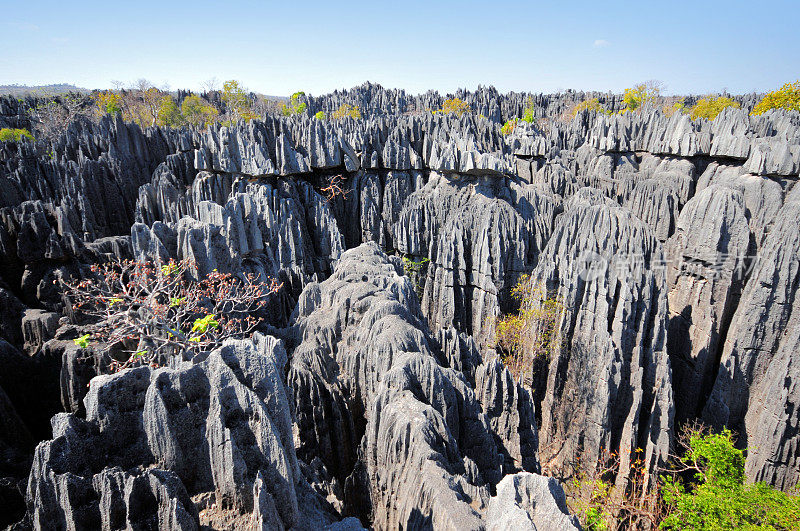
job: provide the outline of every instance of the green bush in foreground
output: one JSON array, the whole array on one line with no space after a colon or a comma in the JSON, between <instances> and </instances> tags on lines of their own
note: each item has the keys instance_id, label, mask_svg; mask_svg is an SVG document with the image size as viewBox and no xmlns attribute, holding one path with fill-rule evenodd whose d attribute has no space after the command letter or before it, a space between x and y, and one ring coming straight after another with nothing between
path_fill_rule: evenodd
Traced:
<instances>
[{"instance_id":1,"label":"green bush in foreground","mask_svg":"<svg viewBox=\"0 0 800 531\"><path fill-rule=\"evenodd\" d=\"M34 140L33 136L28 130L24 129L6 128L2 128L0 131L0 141L5 142L19 142L24 139L29 140Z\"/></svg>"},{"instance_id":2,"label":"green bush in foreground","mask_svg":"<svg viewBox=\"0 0 800 531\"><path fill-rule=\"evenodd\" d=\"M739 108L740 104L729 97L721 96L718 97L708 96L699 100L691 109L690 116L693 121L701 118L712 120L723 110L728 107Z\"/></svg>"},{"instance_id":3,"label":"green bush in foreground","mask_svg":"<svg viewBox=\"0 0 800 531\"><path fill-rule=\"evenodd\" d=\"M744 464L745 460L743 451L735 448L732 433L727 429L718 434L704 434L698 430L690 433L687 452L680 462L684 470L694 471L694 487L688 490L677 478L665 477L661 495L667 508L665 517L660 525L661 529L725 530L742 529L779 530L800 529L800 496L788 494L763 483L745 484Z\"/></svg>"},{"instance_id":4,"label":"green bush in foreground","mask_svg":"<svg viewBox=\"0 0 800 531\"><path fill-rule=\"evenodd\" d=\"M759 115L769 110L776 109L782 109L800 111L800 79L794 83L788 83L784 85L779 89L766 94L764 98L757 104L751 113L753 115Z\"/></svg>"}]
</instances>

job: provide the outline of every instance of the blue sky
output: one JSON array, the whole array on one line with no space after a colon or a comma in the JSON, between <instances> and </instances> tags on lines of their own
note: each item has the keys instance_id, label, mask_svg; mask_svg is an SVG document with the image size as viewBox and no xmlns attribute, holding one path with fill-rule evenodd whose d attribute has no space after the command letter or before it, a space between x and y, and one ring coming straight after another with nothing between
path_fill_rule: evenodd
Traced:
<instances>
[{"instance_id":1,"label":"blue sky","mask_svg":"<svg viewBox=\"0 0 800 531\"><path fill-rule=\"evenodd\" d=\"M546 1L441 2L429 1L282 2L204 1L65 2L2 0L4 19L0 23L3 44L0 56L0 84L44 84L66 82L89 88L109 88L115 79L128 84L141 77L173 88L198 89L207 78L238 79L251 90L273 95L287 95L299 89L315 95L354 86L367 80L417 93L433 88L444 92L492 84L502 91L551 92L564 89L619 91L639 81L657 79L665 83L667 93L696 94L728 90L734 93L769 90L800 77L800 1L720 1L620 2Z\"/></svg>"}]
</instances>

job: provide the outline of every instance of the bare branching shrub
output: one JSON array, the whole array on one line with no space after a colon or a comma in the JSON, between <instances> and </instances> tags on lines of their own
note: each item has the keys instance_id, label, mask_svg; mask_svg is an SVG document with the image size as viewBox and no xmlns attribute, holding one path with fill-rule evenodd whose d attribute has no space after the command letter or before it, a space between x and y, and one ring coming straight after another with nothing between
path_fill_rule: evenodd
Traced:
<instances>
[{"instance_id":1,"label":"bare branching shrub","mask_svg":"<svg viewBox=\"0 0 800 531\"><path fill-rule=\"evenodd\" d=\"M62 283L63 292L76 314L94 321L91 333L81 338L83 346L95 346L100 352L109 352L113 347L126 353L125 359L115 361L111 368L117 370L139 364L155 364L171 355L182 354L191 355L218 347L225 339L247 337L255 330L261 320L256 315L266 304L269 295L282 288L274 279L259 279L250 274L240 278L214 270L205 278L193 281L188 272L193 264L187 259L160 265L130 261L114 262L92 265L90 278L79 281Z\"/></svg>"},{"instance_id":2,"label":"bare branching shrub","mask_svg":"<svg viewBox=\"0 0 800 531\"><path fill-rule=\"evenodd\" d=\"M549 358L560 349L561 339L559 328L564 309L562 303L542 285L532 281L529 275L524 275L512 289L510 294L520 305L518 313L503 316L495 321L495 331L494 346L505 363L517 379L523 378L529 374L536 358Z\"/></svg>"},{"instance_id":3,"label":"bare branching shrub","mask_svg":"<svg viewBox=\"0 0 800 531\"><path fill-rule=\"evenodd\" d=\"M620 469L620 458L616 452L603 451L596 463L589 464L578 461L575 475L568 487L569 496L568 501L572 512L578 515L585 529L590 530L644 529L656 529L663 518L665 508L658 489L654 487L642 457L642 449L636 449L626 480L620 485L616 482Z\"/></svg>"},{"instance_id":4,"label":"bare branching shrub","mask_svg":"<svg viewBox=\"0 0 800 531\"><path fill-rule=\"evenodd\" d=\"M326 185L320 188L320 192L325 196L328 202L332 201L337 197L346 198L350 190L345 188L346 178L339 174L327 177L326 181Z\"/></svg>"},{"instance_id":5,"label":"bare branching shrub","mask_svg":"<svg viewBox=\"0 0 800 531\"><path fill-rule=\"evenodd\" d=\"M52 141L63 133L69 124L79 116L88 117L92 114L93 103L90 97L83 94L73 93L69 93L58 96L42 98L30 112L34 123L34 131L38 140Z\"/></svg>"}]
</instances>

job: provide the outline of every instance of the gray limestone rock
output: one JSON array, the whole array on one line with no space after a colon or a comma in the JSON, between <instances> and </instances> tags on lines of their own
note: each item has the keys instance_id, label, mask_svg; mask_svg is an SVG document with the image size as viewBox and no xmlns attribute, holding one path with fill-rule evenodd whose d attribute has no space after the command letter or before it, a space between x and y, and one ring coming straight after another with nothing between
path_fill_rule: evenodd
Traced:
<instances>
[{"instance_id":1,"label":"gray limestone rock","mask_svg":"<svg viewBox=\"0 0 800 531\"><path fill-rule=\"evenodd\" d=\"M571 516L567 508L565 494L557 480L536 474L522 472L517 474L507 476L497 485L497 495L491 498L485 518L487 531L520 530L561 530L565 531L581 529L577 517Z\"/></svg>"},{"instance_id":2,"label":"gray limestone rock","mask_svg":"<svg viewBox=\"0 0 800 531\"><path fill-rule=\"evenodd\" d=\"M666 243L667 274L669 311L668 348L672 362L677 417L678 421L686 421L698 415L715 377L717 361L720 355L720 338L724 336L744 281L749 260L750 233L745 212L743 195L735 189L713 184L701 192L688 202L677 221L677 232Z\"/></svg>"},{"instance_id":3,"label":"gray limestone rock","mask_svg":"<svg viewBox=\"0 0 800 531\"><path fill-rule=\"evenodd\" d=\"M670 363L666 350L667 292L665 271L657 265L663 262L662 250L651 229L623 208L604 205L576 206L561 217L532 277L533 282L541 285L564 305L564 312L559 328L563 347L549 361L541 397L540 458L550 471L565 471L576 465L579 455L582 463L595 463L605 451L619 451L621 470L626 470L640 447L646 468L651 471L666 459L671 439L674 413Z\"/></svg>"},{"instance_id":4,"label":"gray limestone rock","mask_svg":"<svg viewBox=\"0 0 800 531\"><path fill-rule=\"evenodd\" d=\"M730 324L722 351L720 365L711 395L703 411L703 418L714 427L728 426L739 434L739 444L748 447L746 470L748 478L754 481L764 481L787 490L800 482L798 462L798 437L800 390L796 376L798 360L797 346L800 332L797 289L800 272L800 193L793 191L777 215L773 226L764 241Z\"/></svg>"}]
</instances>

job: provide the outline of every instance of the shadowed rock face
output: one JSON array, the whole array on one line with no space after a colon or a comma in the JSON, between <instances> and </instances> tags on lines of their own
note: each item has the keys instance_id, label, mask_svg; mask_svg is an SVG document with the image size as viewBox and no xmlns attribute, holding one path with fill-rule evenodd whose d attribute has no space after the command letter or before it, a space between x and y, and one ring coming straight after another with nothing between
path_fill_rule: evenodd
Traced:
<instances>
[{"instance_id":1,"label":"shadowed rock face","mask_svg":"<svg viewBox=\"0 0 800 531\"><path fill-rule=\"evenodd\" d=\"M677 222L677 232L664 246L669 265L667 271L669 290L668 300L670 313L668 350L671 354L677 416L680 421L688 421L698 415L715 377L715 368L721 352L720 338L726 331L742 287L747 265L746 258L750 245L750 236L742 194L736 190L719 185L713 185L700 192L686 204Z\"/></svg>"},{"instance_id":2,"label":"shadowed rock face","mask_svg":"<svg viewBox=\"0 0 800 531\"><path fill-rule=\"evenodd\" d=\"M736 430L748 450L747 476L788 489L799 483L798 470L797 256L800 114L780 111L749 117L755 97L738 97L743 110L727 109L712 122L650 109L610 116L581 111L567 123L558 119L575 101L595 96L611 110L622 107L620 97L575 93L533 96L538 124L520 123L511 135L500 135L500 123L523 113L527 95L501 95L491 88L458 93L475 111L462 117L420 112L444 102L435 92L414 96L370 85L307 100L310 112L334 110L344 102L362 107L363 121L267 117L230 127L141 129L117 119L75 123L52 144L3 143L0 152L0 352L17 377L0 374L0 446L8 457L0 466L0 499L24 507L19 488L31 463L28 521L68 518L90 525L235 526L253 518L268 527L321 528L348 512L377 528L401 526L469 528L540 525L568 525L556 491L519 471L570 473L580 454L586 463L605 450L619 450L624 466L638 448L651 471L663 458L677 426L696 417ZM72 310L61 298L53 281L84 274L90 262L131 257L141 260L193 259L198 276L215 269L277 277L285 287L269 306L264 327L288 339L285 363L281 347L238 344L175 369L140 369L89 381L106 370L107 360L76 348ZM560 295L567 310L560 326L565 348L540 366L532 390L516 382L491 348L495 316L516 309L509 290L526 272ZM25 124L19 104L0 98L0 121ZM252 355L271 360L273 369L236 367ZM35 440L50 439L46 420L61 409L75 413L55 417L52 438L32 453ZM323 189L338 175L344 192L331 197ZM136 522L131 507L149 507ZM129 397L121 403L108 389Z\"/></svg>"}]
</instances>

